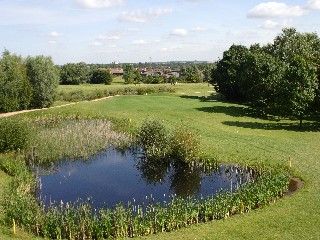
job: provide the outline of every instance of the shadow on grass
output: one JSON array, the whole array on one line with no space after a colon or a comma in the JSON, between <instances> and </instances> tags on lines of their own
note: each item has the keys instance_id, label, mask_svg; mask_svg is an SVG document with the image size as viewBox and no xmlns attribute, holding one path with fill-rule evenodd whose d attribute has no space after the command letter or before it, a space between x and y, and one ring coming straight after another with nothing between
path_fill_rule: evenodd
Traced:
<instances>
[{"instance_id":1,"label":"shadow on grass","mask_svg":"<svg viewBox=\"0 0 320 240\"><path fill-rule=\"evenodd\" d=\"M270 123L250 122L230 121L224 121L223 124L230 126L245 128L252 129L273 130L283 130L301 132L316 132L320 131L320 123L318 122L307 122L303 123L302 129L299 128L299 122L297 121L294 123L282 123L276 122Z\"/></svg>"},{"instance_id":2,"label":"shadow on grass","mask_svg":"<svg viewBox=\"0 0 320 240\"><path fill-rule=\"evenodd\" d=\"M210 113L222 113L234 117L248 117L258 119L266 120L270 121L269 123L253 122L229 121L222 122L223 124L231 126L246 128L254 129L275 130L283 130L301 132L320 132L320 127L319 116L305 116L303 122L302 129L299 128L299 121L293 118L291 122L280 123L280 117L272 115L267 115L261 111L247 106L241 105L223 106L219 105L221 106L216 106L196 108L199 111ZM209 102L232 103L224 101L220 99L219 95L212 95L208 97L202 96L198 96L183 95L181 98L198 100L204 102Z\"/></svg>"},{"instance_id":3,"label":"shadow on grass","mask_svg":"<svg viewBox=\"0 0 320 240\"><path fill-rule=\"evenodd\" d=\"M258 111L252 108L247 107L238 105L240 106L219 106L205 107L197 108L197 110L209 113L221 113L234 117L248 117L266 119L271 120L275 120L275 117L271 116L264 116Z\"/></svg>"},{"instance_id":4,"label":"shadow on grass","mask_svg":"<svg viewBox=\"0 0 320 240\"><path fill-rule=\"evenodd\" d=\"M202 102L215 102L219 101L220 102L224 102L224 97L223 99L222 95L218 94L212 94L208 96L200 96L188 95L184 95L180 96L181 98L188 99L198 100Z\"/></svg>"}]
</instances>

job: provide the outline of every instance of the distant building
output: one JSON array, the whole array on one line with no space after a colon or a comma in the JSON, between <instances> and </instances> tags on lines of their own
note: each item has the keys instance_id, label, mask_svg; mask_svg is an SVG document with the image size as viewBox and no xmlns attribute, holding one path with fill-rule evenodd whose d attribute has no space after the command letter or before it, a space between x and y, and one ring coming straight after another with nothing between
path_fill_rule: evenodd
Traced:
<instances>
[{"instance_id":1,"label":"distant building","mask_svg":"<svg viewBox=\"0 0 320 240\"><path fill-rule=\"evenodd\" d=\"M124 73L123 68L111 68L109 69L111 74L118 76L123 76Z\"/></svg>"}]
</instances>

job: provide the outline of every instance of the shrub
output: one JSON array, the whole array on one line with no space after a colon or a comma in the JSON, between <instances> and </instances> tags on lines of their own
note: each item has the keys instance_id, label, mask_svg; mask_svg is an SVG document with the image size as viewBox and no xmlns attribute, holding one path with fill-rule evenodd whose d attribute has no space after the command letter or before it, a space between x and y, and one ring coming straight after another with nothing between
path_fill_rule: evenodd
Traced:
<instances>
[{"instance_id":1,"label":"shrub","mask_svg":"<svg viewBox=\"0 0 320 240\"><path fill-rule=\"evenodd\" d=\"M166 155L168 151L168 134L164 124L159 120L151 118L146 120L145 120L142 125L141 129L138 135L138 140L139 142L144 148L148 157L163 158L161 157L167 156Z\"/></svg>"},{"instance_id":2,"label":"shrub","mask_svg":"<svg viewBox=\"0 0 320 240\"><path fill-rule=\"evenodd\" d=\"M196 134L192 131L186 127L181 125L176 129L171 137L170 152L171 157L177 160L185 162L191 162L197 159L199 155L200 149L200 141Z\"/></svg>"},{"instance_id":3,"label":"shrub","mask_svg":"<svg viewBox=\"0 0 320 240\"><path fill-rule=\"evenodd\" d=\"M27 126L26 128L26 123L20 121L9 119L1 119L0 122L0 152L5 152L15 150L22 150L26 148L28 144L29 140L30 132L28 128Z\"/></svg>"}]
</instances>

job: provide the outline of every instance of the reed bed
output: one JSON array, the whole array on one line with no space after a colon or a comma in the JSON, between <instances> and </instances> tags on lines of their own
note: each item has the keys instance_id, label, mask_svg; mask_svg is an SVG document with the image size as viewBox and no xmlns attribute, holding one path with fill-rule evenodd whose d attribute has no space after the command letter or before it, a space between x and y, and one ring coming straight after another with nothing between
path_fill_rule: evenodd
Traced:
<instances>
[{"instance_id":1,"label":"reed bed","mask_svg":"<svg viewBox=\"0 0 320 240\"><path fill-rule=\"evenodd\" d=\"M81 158L86 159L100 151L111 146L118 148L127 148L131 141L130 135L112 130L112 125L110 121L93 119L84 120L76 120L72 119L70 120L61 120L54 124L45 125L44 127L35 126L35 131L37 132L32 140L30 149L27 155L28 163L46 163L60 160L64 158Z\"/></svg>"}]
</instances>

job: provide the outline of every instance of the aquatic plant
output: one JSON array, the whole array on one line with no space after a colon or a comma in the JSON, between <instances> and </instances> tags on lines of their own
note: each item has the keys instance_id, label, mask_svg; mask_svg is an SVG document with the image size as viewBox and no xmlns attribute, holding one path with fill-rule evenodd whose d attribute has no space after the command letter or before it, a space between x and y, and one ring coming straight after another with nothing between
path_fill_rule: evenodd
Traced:
<instances>
[{"instance_id":1,"label":"aquatic plant","mask_svg":"<svg viewBox=\"0 0 320 240\"><path fill-rule=\"evenodd\" d=\"M32 147L27 154L27 158L30 163L42 163L60 160L67 157L70 158L83 158L85 159L94 154L110 146L119 147L127 147L131 141L130 136L126 134L113 131L111 122L106 120L85 119L79 120L66 120L58 122L54 124L45 125L41 128L37 127L36 129L37 133L31 143Z\"/></svg>"},{"instance_id":2,"label":"aquatic plant","mask_svg":"<svg viewBox=\"0 0 320 240\"><path fill-rule=\"evenodd\" d=\"M59 239L110 239L124 237L144 236L161 232L168 232L202 222L226 218L235 214L248 212L253 209L263 207L283 196L288 189L289 175L285 172L276 170L261 172L255 181L249 181L233 191L222 191L214 195L197 199L193 197L182 198L174 195L162 203L154 202L152 196L146 198L144 204L136 205L134 200L126 205L121 203L110 209L95 209L92 205L92 200L80 201L73 203L52 203L48 206L41 205L40 208L34 197L33 192L35 182L31 173L27 170L16 175L6 192L5 197L1 204L3 210L2 221L11 226L13 218L17 226L25 230L32 232L36 235L48 238Z\"/></svg>"}]
</instances>

